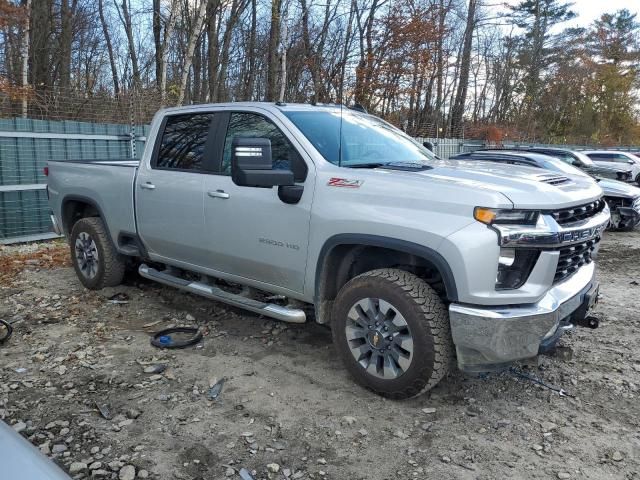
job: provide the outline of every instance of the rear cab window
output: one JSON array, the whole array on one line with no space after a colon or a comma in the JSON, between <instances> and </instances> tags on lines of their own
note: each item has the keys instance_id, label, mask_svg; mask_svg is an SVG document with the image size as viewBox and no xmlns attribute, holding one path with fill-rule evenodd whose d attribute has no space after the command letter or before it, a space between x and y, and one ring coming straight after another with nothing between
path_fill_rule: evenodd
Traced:
<instances>
[{"instance_id":1,"label":"rear cab window","mask_svg":"<svg viewBox=\"0 0 640 480\"><path fill-rule=\"evenodd\" d=\"M167 116L163 123L162 135L157 146L155 157L152 161L152 168L155 169L198 172L207 170L206 161L207 156L205 152L208 146L209 135L214 115L213 113L189 113L185 114Z\"/></svg>"}]
</instances>

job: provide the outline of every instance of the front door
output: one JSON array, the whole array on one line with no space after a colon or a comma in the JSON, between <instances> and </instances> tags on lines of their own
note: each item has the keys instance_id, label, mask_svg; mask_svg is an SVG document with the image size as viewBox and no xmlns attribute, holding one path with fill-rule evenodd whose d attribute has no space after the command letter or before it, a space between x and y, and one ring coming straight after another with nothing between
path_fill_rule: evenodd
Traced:
<instances>
[{"instance_id":1,"label":"front door","mask_svg":"<svg viewBox=\"0 0 640 480\"><path fill-rule=\"evenodd\" d=\"M208 253L207 240L204 229L204 179L207 175L207 155L209 134L214 115L210 113L190 113L167 116L159 130L158 137L149 166L141 165L135 188L137 224L140 236L148 250L151 258L169 263L184 263L198 265Z\"/></svg>"},{"instance_id":2,"label":"front door","mask_svg":"<svg viewBox=\"0 0 640 480\"><path fill-rule=\"evenodd\" d=\"M218 175L208 175L205 179L205 231L212 238L209 268L260 282L269 285L273 285L297 292L303 292L307 253L310 217L315 174L312 163L301 156L299 147L294 146L294 142L284 134L282 126L258 113L244 112L224 112L225 120L219 123L227 125L225 137L218 140L222 155ZM296 183L305 187L299 203L287 204L280 199L278 188L241 187L234 184L231 178L231 144L234 137L266 138L271 141L273 168L288 168L294 171Z\"/></svg>"}]
</instances>

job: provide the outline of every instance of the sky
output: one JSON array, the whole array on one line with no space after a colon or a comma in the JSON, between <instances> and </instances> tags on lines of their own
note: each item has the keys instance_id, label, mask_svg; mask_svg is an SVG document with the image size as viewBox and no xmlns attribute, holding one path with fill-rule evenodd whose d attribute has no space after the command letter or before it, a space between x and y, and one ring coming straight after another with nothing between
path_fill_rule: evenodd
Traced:
<instances>
[{"instance_id":1,"label":"sky","mask_svg":"<svg viewBox=\"0 0 640 480\"><path fill-rule=\"evenodd\" d=\"M625 7L632 12L638 14L637 20L640 21L640 0L573 0L574 4L572 8L579 16L563 25L563 27L585 27L592 23L595 19L599 18L604 13L612 13ZM517 4L520 0L504 0L508 4Z\"/></svg>"}]
</instances>

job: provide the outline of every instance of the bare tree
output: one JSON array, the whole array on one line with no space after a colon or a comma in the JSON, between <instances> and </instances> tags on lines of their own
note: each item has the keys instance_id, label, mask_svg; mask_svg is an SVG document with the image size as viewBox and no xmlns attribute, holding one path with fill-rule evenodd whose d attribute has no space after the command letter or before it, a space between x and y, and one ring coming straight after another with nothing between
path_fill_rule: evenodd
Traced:
<instances>
[{"instance_id":1,"label":"bare tree","mask_svg":"<svg viewBox=\"0 0 640 480\"><path fill-rule=\"evenodd\" d=\"M189 74L193 61L194 53L198 39L202 33L207 5L207 0L200 0L199 5L192 23L192 27L188 37L186 53L184 59L177 104L181 105L184 100Z\"/></svg>"}]
</instances>

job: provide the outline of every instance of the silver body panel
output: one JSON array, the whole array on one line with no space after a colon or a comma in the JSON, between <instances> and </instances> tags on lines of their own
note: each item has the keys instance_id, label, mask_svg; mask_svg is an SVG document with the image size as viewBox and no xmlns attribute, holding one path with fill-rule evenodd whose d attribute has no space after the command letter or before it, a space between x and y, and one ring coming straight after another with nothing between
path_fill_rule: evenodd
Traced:
<instances>
[{"instance_id":1,"label":"silver body panel","mask_svg":"<svg viewBox=\"0 0 640 480\"><path fill-rule=\"evenodd\" d=\"M372 236L419 245L439 254L450 268L457 288L457 303L482 307L533 304L543 301L549 293L558 261L558 251L543 251L528 280L518 290L496 291L495 286L499 253L498 232L473 219L474 206L504 209L514 208L548 210L572 207L594 201L602 196L602 189L588 177L567 175L567 181L559 185L549 184L549 173L536 168L482 162L434 161L431 169L420 171L402 171L382 168L366 169L343 168L326 161L309 141L282 112L288 108L307 110L326 108L300 105L284 107L263 103L237 103L183 107L164 110L155 115L139 169L110 165L51 162L49 178L52 210L61 225L61 204L66 195L81 195L92 199L99 204L115 245L121 232L137 232L148 252L149 259L313 303L316 295L317 272L321 264L323 248L333 237L348 235ZM278 199L277 188L238 187L227 175L160 171L150 167L154 142L163 119L168 114L192 112L215 112L224 110L259 112L277 125L298 150L308 167L302 199L298 204L288 205ZM143 187L147 182L155 188Z\"/></svg>"},{"instance_id":2,"label":"silver body panel","mask_svg":"<svg viewBox=\"0 0 640 480\"><path fill-rule=\"evenodd\" d=\"M5 423L0 420L0 478L10 480L70 480L71 477L67 476L54 462L50 460L24 438Z\"/></svg>"}]
</instances>

